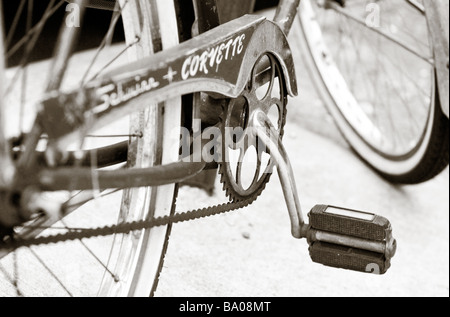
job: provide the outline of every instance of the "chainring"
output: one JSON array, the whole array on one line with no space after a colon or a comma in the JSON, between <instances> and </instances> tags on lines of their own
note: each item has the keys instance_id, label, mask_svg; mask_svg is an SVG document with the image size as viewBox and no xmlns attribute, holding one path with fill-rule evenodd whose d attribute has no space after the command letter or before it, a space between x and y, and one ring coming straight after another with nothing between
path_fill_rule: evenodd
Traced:
<instances>
[{"instance_id":1,"label":"chainring","mask_svg":"<svg viewBox=\"0 0 450 317\"><path fill-rule=\"evenodd\" d=\"M283 137L287 111L287 91L284 77L277 59L272 54L266 53L259 58L252 71L247 87L239 97L231 100L224 105L221 118L222 146L221 160L219 167L220 180L223 185L223 189L230 201L238 202L250 199L256 199L264 190L266 185L269 181L273 170L274 164L269 152L250 129L255 129L249 122L255 112L261 110L268 115L279 136L279 141Z\"/></svg>"}]
</instances>

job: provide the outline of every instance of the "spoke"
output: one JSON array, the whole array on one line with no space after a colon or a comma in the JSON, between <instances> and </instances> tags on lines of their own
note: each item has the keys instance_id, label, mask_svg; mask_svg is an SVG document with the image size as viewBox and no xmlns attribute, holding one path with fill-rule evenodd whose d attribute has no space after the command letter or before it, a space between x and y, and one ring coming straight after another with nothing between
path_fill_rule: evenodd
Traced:
<instances>
[{"instance_id":1,"label":"spoke","mask_svg":"<svg viewBox=\"0 0 450 317\"><path fill-rule=\"evenodd\" d=\"M0 58L0 188L4 188L9 186L12 181L14 172L12 158L10 154L10 146L9 141L7 138L5 126L6 114L6 106L4 103L5 84L5 80L4 76L6 67L4 58ZM3 28L3 18L0 13L0 55L3 57L5 49L4 44L2 39L4 31ZM0 12L3 12L2 5L3 1L0 1Z\"/></svg>"},{"instance_id":2,"label":"spoke","mask_svg":"<svg viewBox=\"0 0 450 317\"><path fill-rule=\"evenodd\" d=\"M101 266L105 269L105 273L109 274L114 280L116 282L120 282L120 278L108 268L106 264L87 246L82 240L78 240L87 251L98 263Z\"/></svg>"},{"instance_id":3,"label":"spoke","mask_svg":"<svg viewBox=\"0 0 450 317\"><path fill-rule=\"evenodd\" d=\"M63 205L62 209L65 210L73 210L78 208L82 206L95 199L94 195L91 190L90 192L83 191L79 193L81 194L76 195ZM120 189L116 189L105 193L105 192L98 196L97 199L106 197L113 194L118 192L122 190Z\"/></svg>"},{"instance_id":4,"label":"spoke","mask_svg":"<svg viewBox=\"0 0 450 317\"><path fill-rule=\"evenodd\" d=\"M384 1L385 5L391 4L392 6L393 3L403 5L402 8L395 7L394 13L383 15L383 17L388 17L389 25L397 25L397 32L400 31L404 35L410 38L417 46L417 48L425 49L430 56L433 54L430 51L430 46L428 40L428 34L420 34L415 33L412 27L419 23L418 18L422 17L423 24L426 29L427 27L425 17L425 12L422 5L414 1L409 1L406 0L402 1ZM394 23L391 21L397 18L401 20L401 23ZM417 10L416 4L422 7L422 10ZM409 11L407 7L405 8L405 3L411 6ZM421 40L424 38L425 42ZM405 19L405 14L407 15Z\"/></svg>"},{"instance_id":5,"label":"spoke","mask_svg":"<svg viewBox=\"0 0 450 317\"><path fill-rule=\"evenodd\" d=\"M121 9L117 11L114 11L108 30L103 39L100 45L97 49L94 58L93 58L81 80L81 86L85 86L87 77L88 76L92 68L100 54L104 49L106 47L110 46L111 44L114 33L117 23L119 20L121 16L123 8L127 5L128 1L127 1ZM115 60L116 58L112 59ZM116 6L118 5L117 3Z\"/></svg>"},{"instance_id":6,"label":"spoke","mask_svg":"<svg viewBox=\"0 0 450 317\"><path fill-rule=\"evenodd\" d=\"M383 132L383 130L388 130L392 132L390 133L387 131L384 134L384 136L391 136L390 140L391 140L393 148L397 148L397 144L400 142L399 137L397 132L396 134L396 125L393 119L393 115L388 115L387 118L388 125L382 125L384 126L377 125L381 132ZM377 104L384 108L386 113L392 113L391 109L393 108L388 105L393 101L389 100L388 94L382 93L377 94L380 100ZM374 110L375 113L377 113L378 123L383 120L385 120L385 118L379 115L379 111ZM388 80L383 80L384 91L388 91ZM380 58L381 57L377 56L377 65L381 68Z\"/></svg>"},{"instance_id":7,"label":"spoke","mask_svg":"<svg viewBox=\"0 0 450 317\"><path fill-rule=\"evenodd\" d=\"M3 266L0 262L0 271L7 280L11 285L14 285L14 280Z\"/></svg>"},{"instance_id":8,"label":"spoke","mask_svg":"<svg viewBox=\"0 0 450 317\"><path fill-rule=\"evenodd\" d=\"M429 96L429 93L423 90L424 88L419 86L416 78L411 77L411 75L406 72L403 67L399 66L403 63L396 63L389 54L385 53L385 51L381 49L381 50L376 47L373 48L377 50L377 51L384 55L386 59L392 66L394 68L403 74L403 75L408 78L410 83L414 84L417 89L421 91L424 96ZM373 46L369 38L366 37L366 41ZM381 36L377 38L381 39ZM394 51L397 52L397 51L398 50Z\"/></svg>"},{"instance_id":9,"label":"spoke","mask_svg":"<svg viewBox=\"0 0 450 317\"><path fill-rule=\"evenodd\" d=\"M414 124L413 125L409 125L412 130L413 135L415 135L419 127L419 125L416 119L413 115L410 108L408 107L408 103L402 91L401 92L392 81L392 73L388 72L387 65L385 65L385 62L388 62L395 68L407 79L416 87L418 93L425 95L423 96L429 95L424 90L416 81L412 79L410 75L406 73L404 69L392 60L392 56L383 51L380 51L372 41L371 42L372 38L369 38L369 34L359 32L364 36L364 40L360 39L356 41L358 42L360 47L365 41L366 43L373 48L374 52L378 52L378 54L374 54L376 57L378 68L377 66L376 72L379 73L382 69L385 75L382 81L386 88L394 89L399 98L408 114ZM372 87L378 87L379 80L374 80L377 78L372 78L372 76L364 76L364 78L368 78L372 81L374 86L369 86ZM395 130L395 125L391 117L388 118L391 127L391 131ZM367 91L367 93L372 92L376 92L372 89L370 89L366 82L364 81ZM389 103L384 103L386 111L390 112L392 108L388 107ZM386 97L384 96L377 96L380 94L376 94L370 98L375 101L377 99L379 99L374 97ZM355 49L359 46L355 43L355 39L352 38L353 44ZM381 56L385 57L383 62L381 62ZM389 87L386 85L387 81L391 83ZM378 36L377 39L382 39L382 37ZM349 31L351 26L348 26ZM357 51L359 58L359 51ZM393 140L395 140L395 135ZM392 101L390 102L392 105Z\"/></svg>"},{"instance_id":10,"label":"spoke","mask_svg":"<svg viewBox=\"0 0 450 317\"><path fill-rule=\"evenodd\" d=\"M338 62L339 66L340 64L340 69L342 69L341 73L347 74L350 73L350 70L354 70L354 67L349 67L348 54L344 53L348 50L348 43L350 40L350 36L343 28L348 25L345 20L341 17L338 23L339 27L339 37L340 39L338 49L335 53L339 55ZM347 80L347 84L350 88L350 89L354 90L354 76L349 76L349 79Z\"/></svg>"},{"instance_id":11,"label":"spoke","mask_svg":"<svg viewBox=\"0 0 450 317\"><path fill-rule=\"evenodd\" d=\"M380 81L379 75L380 71L379 67L376 68L376 76L372 75L373 69L367 69L363 67L352 67L356 73L360 69L365 69L365 71L357 80L358 82L362 82L365 88L366 94L368 100L376 100L379 95L381 94L379 90L374 89ZM353 39L353 43L355 50L358 50L359 57L363 54L358 48L358 46L362 46L364 45L367 50L367 46L362 43L369 41L368 36L364 31L366 28L359 26L361 30L358 38ZM369 63L366 59L360 57L358 64L361 65L370 65L370 61ZM380 60L379 55L376 55L377 65L378 67L380 64ZM355 29L357 29L359 25L354 25ZM369 43L374 47L375 47L375 44ZM385 84L385 80L381 80L384 84ZM350 24L348 27L351 28ZM377 37L378 39L381 37Z\"/></svg>"},{"instance_id":12,"label":"spoke","mask_svg":"<svg viewBox=\"0 0 450 317\"><path fill-rule=\"evenodd\" d=\"M17 27L19 21L22 14L23 9L27 0L21 0L15 16L11 25L5 41L5 46L8 47L9 47L11 41Z\"/></svg>"},{"instance_id":13,"label":"spoke","mask_svg":"<svg viewBox=\"0 0 450 317\"><path fill-rule=\"evenodd\" d=\"M432 57L423 55L412 48L408 45L394 38L385 32L377 28L371 28L367 28L367 29L384 37L390 41L402 47L406 50L410 52L428 63L433 65L434 63ZM358 17L354 15L349 13L337 4L331 2L330 7L337 12L358 23L366 27L366 22Z\"/></svg>"},{"instance_id":14,"label":"spoke","mask_svg":"<svg viewBox=\"0 0 450 317\"><path fill-rule=\"evenodd\" d=\"M117 282L121 281L120 280L117 275L114 274L107 266L92 250L84 241L80 240L78 240L79 242L86 250L98 263L98 264L102 266L108 274L110 274L113 279ZM72 228L69 228L63 220L61 220L62 223L68 231L79 231Z\"/></svg>"},{"instance_id":15,"label":"spoke","mask_svg":"<svg viewBox=\"0 0 450 317\"><path fill-rule=\"evenodd\" d=\"M103 72L113 63L119 58L126 52L131 48L140 42L140 38L138 37L136 37L135 41L129 44L113 58L96 73L91 79L86 81L86 83L93 80L97 79L100 75Z\"/></svg>"},{"instance_id":16,"label":"spoke","mask_svg":"<svg viewBox=\"0 0 450 317\"><path fill-rule=\"evenodd\" d=\"M381 63L381 67L383 68L385 76L386 75L388 75L384 78L388 78L391 82L390 88L391 87L393 87L396 92L396 96L398 96L403 103L404 107L412 120L416 127L419 127L419 123L415 120L418 120L412 115L410 107L408 107L409 103L405 98L404 92L399 90L399 89L394 83L392 80L392 72L389 68L385 63ZM382 51L378 51L384 56L385 56L387 61L391 61L389 59L389 55L383 51L381 50ZM373 47L373 49L376 49L371 42L367 39L367 43ZM393 65L398 65L398 63L394 63L392 60ZM379 55L377 55L377 58L379 58Z\"/></svg>"},{"instance_id":17,"label":"spoke","mask_svg":"<svg viewBox=\"0 0 450 317\"><path fill-rule=\"evenodd\" d=\"M375 94L375 98L373 100L373 116L372 114L373 120L378 128L379 126L380 128L380 122L382 122L380 119L379 112L375 111L379 106L381 102L380 94ZM385 85L385 81L381 80L376 80L375 82L375 86L374 91L383 91L381 85ZM381 62L379 57L377 54L376 61L376 66L375 64L376 70L376 78L380 78L380 67L381 69L380 62ZM382 44L380 42L381 38L382 37L378 37L376 41L378 47Z\"/></svg>"},{"instance_id":18,"label":"spoke","mask_svg":"<svg viewBox=\"0 0 450 317\"><path fill-rule=\"evenodd\" d=\"M338 61L337 59L335 64L340 65L341 73L346 74L350 74L347 79L346 82L349 87L351 91L355 91L355 78L354 74L357 70L357 67L353 67L353 63L349 63L348 55L347 50L348 50L346 42L351 41L349 42L354 43L353 34L353 30L349 31L348 20L344 18L344 15L334 13L334 18L333 20L338 27L339 36L338 37L340 40L337 48L335 51L338 57ZM357 53L357 59L360 60L361 59L358 51L355 49L351 51ZM332 44L330 48L335 47Z\"/></svg>"},{"instance_id":19,"label":"spoke","mask_svg":"<svg viewBox=\"0 0 450 317\"><path fill-rule=\"evenodd\" d=\"M353 1L355 2L347 2L351 7L322 10L318 11L318 20L324 28L334 27L341 35L334 38L338 42L333 42L333 38L326 36L336 61L347 80L348 85L358 102L367 102L374 111L366 113L375 125L381 128L390 145L405 151L412 145L412 141L417 141L416 137L421 135L422 123L416 115L414 104L425 97L430 96L429 87L421 84L412 74L413 70L406 69L402 57L402 53L411 58L417 57L423 60L429 65L432 61L428 58L424 58L423 51L426 56L430 56L421 48L427 46L417 38L421 34L416 34L412 31L404 30L406 26L418 21L409 21L406 15L387 12L390 8L384 8L383 23L399 26L399 39L395 38L384 29L369 28L354 12L360 12L365 3ZM401 112L410 123L402 128L395 119L394 112ZM393 45L401 49L394 52L384 51L385 46ZM354 64L371 65L371 67L354 67ZM346 40L349 44L346 49L341 49ZM365 49L372 53L366 57ZM350 55L354 55L354 61L349 60ZM372 62L367 61L372 54ZM401 87L397 81L397 77L401 82ZM335 15L335 19L332 18L332 11ZM418 14L411 10L411 14ZM344 54L348 50L350 54Z\"/></svg>"},{"instance_id":20,"label":"spoke","mask_svg":"<svg viewBox=\"0 0 450 317\"><path fill-rule=\"evenodd\" d=\"M334 54L330 52L333 56L337 55L339 59L335 60L335 61L337 65L341 65L341 68L344 68L346 73L348 73L348 62L343 53L341 53L345 51L344 39L348 38L345 36L343 36L347 33L343 30L343 24L340 20L336 23L338 26L338 32L340 34L336 37L339 38L339 42L337 46L335 51L336 53ZM335 19L333 19L333 21L337 21L338 19L342 20L342 17L339 15L335 15ZM324 21L326 21L326 18L324 13L324 17L322 19L321 25L324 25ZM347 83L352 87L353 87L353 81L351 83ZM334 45L331 46L333 47L328 47L329 50L333 49ZM329 17L332 14L328 14Z\"/></svg>"},{"instance_id":21,"label":"spoke","mask_svg":"<svg viewBox=\"0 0 450 317\"><path fill-rule=\"evenodd\" d=\"M19 288L19 281L18 264L18 259L17 261L18 256L17 252L14 252L13 256L14 274L14 282L13 284L16 289L17 294L18 296L22 296L21 292Z\"/></svg>"},{"instance_id":22,"label":"spoke","mask_svg":"<svg viewBox=\"0 0 450 317\"><path fill-rule=\"evenodd\" d=\"M427 49L430 55L433 53L429 52L429 44L430 43L421 41L417 34L414 33L409 30L409 26L405 25L407 24L403 22L401 27L399 27L404 35L408 36L409 38L415 42L418 47L422 47L422 49ZM405 20L405 19L401 10L399 10L398 15L402 17L401 18L404 22ZM428 39L428 37L424 37L427 39ZM424 21L425 23L425 18Z\"/></svg>"},{"instance_id":23,"label":"spoke","mask_svg":"<svg viewBox=\"0 0 450 317\"><path fill-rule=\"evenodd\" d=\"M0 262L0 272L2 272L2 273L11 285L15 288L16 294L17 296L22 297L23 295L18 286L18 282L14 272L14 276L11 276L3 266ZM15 260L16 255L13 255L14 258L13 261L16 262L16 258ZM14 270L16 270L16 264L14 264Z\"/></svg>"},{"instance_id":24,"label":"spoke","mask_svg":"<svg viewBox=\"0 0 450 317\"><path fill-rule=\"evenodd\" d=\"M33 255L43 267L51 276L61 287L70 297L74 297L74 296L67 288L64 284L54 273L47 265L39 255L30 247L29 249L30 251Z\"/></svg>"},{"instance_id":25,"label":"spoke","mask_svg":"<svg viewBox=\"0 0 450 317\"><path fill-rule=\"evenodd\" d=\"M429 96L430 94L430 92L426 92L423 87L418 84L416 79L415 79L409 74L401 67L398 66L398 63L394 63L396 62L392 60L391 56L384 54L386 58L387 61L394 67L406 78L407 78L410 83L413 84L418 91L419 92L424 96Z\"/></svg>"},{"instance_id":26,"label":"spoke","mask_svg":"<svg viewBox=\"0 0 450 317\"><path fill-rule=\"evenodd\" d=\"M52 8L56 0L51 0L43 16L39 22L31 29L29 33L31 33L34 37L36 33L40 34L46 22L62 5L65 1L64 0L60 0L60 1L57 5ZM18 41L12 48L8 50L6 54L6 58L10 57L18 51L23 45L27 43L27 38L30 36L27 34Z\"/></svg>"},{"instance_id":27,"label":"spoke","mask_svg":"<svg viewBox=\"0 0 450 317\"><path fill-rule=\"evenodd\" d=\"M63 204L61 208L60 217L55 217L48 219L45 217L37 217L28 224L15 228L18 229L22 229L17 231L17 238L26 238L37 237L41 233L46 230L63 230L67 231L67 228L61 228L54 225L68 215L85 204L97 198L102 198L117 192L121 190L114 190L110 192L105 192L100 195L96 196L93 191L82 191L76 195L75 195ZM83 228L70 228L71 231L77 231L81 232L89 229Z\"/></svg>"},{"instance_id":28,"label":"spoke","mask_svg":"<svg viewBox=\"0 0 450 317\"><path fill-rule=\"evenodd\" d=\"M45 25L46 20L55 12L52 10L50 10L56 0L51 0L45 12L49 12L51 14L44 14L44 16L38 24L32 29L23 37L24 43L28 43L25 48L25 51L21 59L20 66L19 66L10 82L9 86L4 95L6 98L12 90L13 92L13 88L20 76L24 71L25 66L28 65L29 57L34 48L37 41L38 40ZM7 53L7 58L14 52L14 48ZM61 1L56 7L57 8L65 1ZM16 45L20 43L22 42L20 41ZM45 17L48 15L47 19ZM22 43L20 47L23 45Z\"/></svg>"},{"instance_id":29,"label":"spoke","mask_svg":"<svg viewBox=\"0 0 450 317\"><path fill-rule=\"evenodd\" d=\"M26 100L26 95L27 91L26 91L28 75L28 57L23 62L23 63L20 67L23 69L21 89L21 100L19 110L19 132L22 133L24 128L23 125L24 111ZM33 10L34 0L28 0L28 8L26 26L26 32L28 35L31 28L32 21L33 15ZM29 55L32 48L27 47L26 54L24 55Z\"/></svg>"},{"instance_id":30,"label":"spoke","mask_svg":"<svg viewBox=\"0 0 450 317\"><path fill-rule=\"evenodd\" d=\"M81 207L97 198L97 199L104 198L120 191L120 188L115 190L107 191L103 192L100 196L96 197L91 191L83 191L72 197L67 202L63 204L62 208L62 213L63 217L64 217L71 213L76 209ZM27 235L34 230L38 230L40 232L50 229L51 230L62 230L67 231L67 227L61 227L55 226L54 227L52 223L48 225L36 224L24 225L15 227L18 228L27 229ZM70 227L69 229L72 231L82 231L88 228L82 228ZM62 221L62 218L57 220L58 221ZM36 221L33 221L34 224Z\"/></svg>"},{"instance_id":31,"label":"spoke","mask_svg":"<svg viewBox=\"0 0 450 317\"><path fill-rule=\"evenodd\" d=\"M354 74L363 68L361 67L348 67L349 64L352 64L348 59L345 59L347 65L347 69L351 69L352 73L347 77L352 81L351 87L351 91L354 92L356 98L358 96L355 92L359 90L355 89L357 83L362 83L365 88L365 96L371 95L370 99L374 100L373 96L377 94L372 87L376 86L377 81L371 75L366 72L359 78ZM350 24L348 19L342 19L346 22L341 24L343 24L346 26L346 30L343 29L343 33L349 35L348 39L349 38L352 44L352 49L356 54L357 62L353 64L359 65L366 65L367 63L362 57L360 48L363 44L362 39L364 36L363 32L353 32L354 28ZM354 33L359 33L359 37L357 39L354 35ZM371 84L368 83L368 80L371 81ZM355 26L358 27L358 25ZM378 61L378 55L377 58Z\"/></svg>"},{"instance_id":32,"label":"spoke","mask_svg":"<svg viewBox=\"0 0 450 317\"><path fill-rule=\"evenodd\" d=\"M404 96L402 91L399 91L394 82L391 73L385 64L386 63L381 63L380 65L385 75L385 81L390 83L389 87L394 89L396 92L395 96L398 96L403 105L410 117L412 117L411 111L408 106L408 103ZM388 100L384 103L386 111L390 113L388 120L390 124L392 133L388 134L394 137L392 139L394 142L394 147L396 147L398 140L401 144L405 144L405 140L402 138L400 139L401 135L398 133L397 125L394 121L392 111L394 107L392 107L392 100ZM386 98L389 96L386 94L382 94ZM416 121L414 121L415 125L418 125ZM408 125L411 127L413 125ZM370 42L369 43L370 46Z\"/></svg>"},{"instance_id":33,"label":"spoke","mask_svg":"<svg viewBox=\"0 0 450 317\"><path fill-rule=\"evenodd\" d=\"M381 96L385 101L380 104L384 106L385 112L391 114L387 116L387 119L391 128L390 129L391 133L385 133L385 135L390 135L392 138L394 148L396 148L399 140L401 144L402 143L399 139L400 135L397 131L397 126L393 119L392 110L393 109L392 104L392 100L384 99L388 97L386 93L378 93L377 95ZM398 89L395 84L392 78L391 72L386 68L385 63L381 62L380 55L376 53L377 64L383 71L384 76L383 81L385 84L386 89L383 91L389 91L389 88L393 88L398 93L396 94L404 103L402 92L398 91ZM367 34L364 34L365 40L375 51L377 48L373 46ZM371 76L364 76L368 78L371 78ZM384 52L380 52L385 56ZM389 85L386 84L389 82Z\"/></svg>"}]
</instances>

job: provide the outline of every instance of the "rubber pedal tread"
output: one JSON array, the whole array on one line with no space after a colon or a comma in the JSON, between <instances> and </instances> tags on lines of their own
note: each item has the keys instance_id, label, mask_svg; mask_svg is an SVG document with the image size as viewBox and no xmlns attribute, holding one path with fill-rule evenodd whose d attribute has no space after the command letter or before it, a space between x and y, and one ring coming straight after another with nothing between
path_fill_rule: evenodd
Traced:
<instances>
[{"instance_id":1,"label":"rubber pedal tread","mask_svg":"<svg viewBox=\"0 0 450 317\"><path fill-rule=\"evenodd\" d=\"M333 244L322 242L314 242L309 248L310 255L313 262L322 264L326 266L374 274L385 274L390 267L390 260L387 260L383 254Z\"/></svg>"},{"instance_id":2,"label":"rubber pedal tread","mask_svg":"<svg viewBox=\"0 0 450 317\"><path fill-rule=\"evenodd\" d=\"M374 219L370 221L328 213L324 211L330 206L318 205L313 208L309 214L310 225L313 229L335 233L369 240L382 241L388 240L392 235L392 228L390 222L382 216L374 215Z\"/></svg>"}]
</instances>

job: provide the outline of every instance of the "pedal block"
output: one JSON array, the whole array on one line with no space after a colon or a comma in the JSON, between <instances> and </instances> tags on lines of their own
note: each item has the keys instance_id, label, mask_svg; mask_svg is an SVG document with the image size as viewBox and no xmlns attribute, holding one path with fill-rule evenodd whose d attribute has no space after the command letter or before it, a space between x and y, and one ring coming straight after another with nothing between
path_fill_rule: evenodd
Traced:
<instances>
[{"instance_id":1,"label":"pedal block","mask_svg":"<svg viewBox=\"0 0 450 317\"><path fill-rule=\"evenodd\" d=\"M390 267L390 260L386 258L383 254L329 243L317 241L312 244L309 249L310 255L313 262L325 265L326 266L350 270L366 273L379 274L381 275L387 272Z\"/></svg>"},{"instance_id":2,"label":"pedal block","mask_svg":"<svg viewBox=\"0 0 450 317\"><path fill-rule=\"evenodd\" d=\"M313 208L309 214L310 226L308 237L310 256L314 262L333 267L346 269L369 273L380 274L384 274L390 267L390 262L396 251L396 242L392 235L392 228L390 223L386 218L370 213L324 205L318 205Z\"/></svg>"},{"instance_id":3,"label":"pedal block","mask_svg":"<svg viewBox=\"0 0 450 317\"><path fill-rule=\"evenodd\" d=\"M325 231L377 241L383 241L392 236L392 230L390 222L386 218L370 213L331 206L322 205L318 205L313 208L309 214L310 225L317 230Z\"/></svg>"}]
</instances>

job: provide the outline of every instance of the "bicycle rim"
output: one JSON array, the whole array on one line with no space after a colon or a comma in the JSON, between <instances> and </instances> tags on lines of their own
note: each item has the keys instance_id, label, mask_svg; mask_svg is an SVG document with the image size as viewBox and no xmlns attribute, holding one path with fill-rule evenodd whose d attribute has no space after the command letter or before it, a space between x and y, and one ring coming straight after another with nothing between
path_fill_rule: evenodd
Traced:
<instances>
[{"instance_id":1,"label":"bicycle rim","mask_svg":"<svg viewBox=\"0 0 450 317\"><path fill-rule=\"evenodd\" d=\"M56 245L33 247L17 250L0 261L0 279L4 280L0 292L9 295L38 296L147 296L154 295L168 242L170 226L123 234L116 234L103 238L61 243ZM69 86L73 83L101 75L104 65L113 60L115 64L125 63L129 59L135 60L177 44L178 36L174 2L157 0L147 1L135 1L121 0L122 15L127 45L114 45L104 50L96 57L98 51L87 51L75 55L67 69L64 82ZM67 205L79 208L43 233L63 233L78 228L91 228L169 215L173 212L176 184L162 187L99 192L93 183L93 191L72 193L46 193L49 202L63 199ZM181 121L181 97L158 105L149 104L148 109L98 131L86 131L84 138L70 150L93 149L125 140L129 140L129 156L127 167L143 168L172 162L177 159L178 149L168 135L175 135ZM40 87L34 84L32 88L20 88L36 80L48 63L39 61L35 67L26 63L5 71L7 79L12 90L5 98L9 100L4 112L9 116L4 130L9 139L27 130L33 120L19 116L32 111L29 100L38 100ZM11 100L16 101L20 111L11 112ZM64 1L53 1L53 7L67 5ZM97 158L92 155L91 160L94 174ZM113 15L107 34L115 27ZM32 8L32 1L24 1L24 7ZM95 66L80 70L80 65L93 65L95 60ZM28 21L33 20L28 13L23 13ZM31 21L26 29L33 30ZM164 20L159 18L164 14Z\"/></svg>"},{"instance_id":2,"label":"bicycle rim","mask_svg":"<svg viewBox=\"0 0 450 317\"><path fill-rule=\"evenodd\" d=\"M445 134L445 125L437 103L432 50L430 46L427 24L423 9L419 1L348 1L344 9L336 4L326 9L317 5L317 1L306 0L301 3L299 19L304 52L309 64L312 76L329 111L346 139L358 155L383 176L392 182L413 183L429 180L442 170L448 162L445 158L445 149L442 138ZM436 168L436 161L441 161Z\"/></svg>"}]
</instances>

